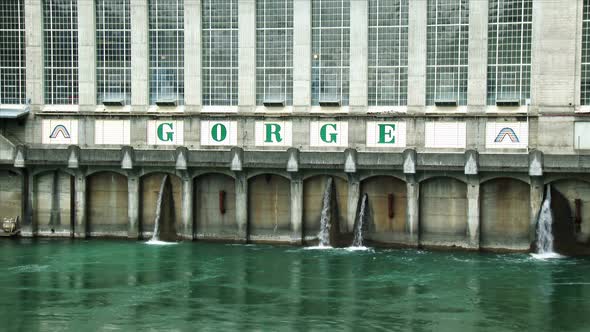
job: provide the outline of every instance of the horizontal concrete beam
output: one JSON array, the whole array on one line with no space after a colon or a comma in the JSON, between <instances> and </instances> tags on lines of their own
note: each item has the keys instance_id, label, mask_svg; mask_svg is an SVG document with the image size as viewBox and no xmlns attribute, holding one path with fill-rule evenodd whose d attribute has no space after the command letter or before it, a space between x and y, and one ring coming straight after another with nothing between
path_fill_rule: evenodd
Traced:
<instances>
[{"instance_id":1,"label":"horizontal concrete beam","mask_svg":"<svg viewBox=\"0 0 590 332\"><path fill-rule=\"evenodd\" d=\"M478 172L528 172L530 164L529 154L479 154ZM467 156L463 153L416 153L416 171L459 171L463 174ZM377 170L404 171L404 152L356 152L356 167L358 171ZM186 150L186 167L191 168L217 168L228 169L232 161L232 153L228 150ZM300 151L298 169L313 169L344 170L347 155L343 152L308 152ZM243 153L243 169L254 168L286 170L289 159L288 151L247 151ZM590 168L590 156L564 155L544 155L542 169L547 172L587 172ZM25 164L29 166L68 166L71 158L71 149L51 149L27 148ZM177 167L178 150L134 150L133 167ZM123 154L121 150L111 149L80 149L78 162L79 166L103 166L120 168ZM11 165L13 161L8 160L2 164Z\"/></svg>"}]
</instances>

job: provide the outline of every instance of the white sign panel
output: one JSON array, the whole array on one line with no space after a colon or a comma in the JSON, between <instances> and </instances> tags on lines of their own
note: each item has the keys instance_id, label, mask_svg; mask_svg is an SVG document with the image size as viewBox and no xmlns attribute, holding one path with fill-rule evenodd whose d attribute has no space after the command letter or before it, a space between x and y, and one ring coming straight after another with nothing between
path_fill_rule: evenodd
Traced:
<instances>
[{"instance_id":1,"label":"white sign panel","mask_svg":"<svg viewBox=\"0 0 590 332\"><path fill-rule=\"evenodd\" d=\"M528 126L527 122L488 122L486 125L486 148L495 148L520 149L527 148L528 144Z\"/></svg>"},{"instance_id":2,"label":"white sign panel","mask_svg":"<svg viewBox=\"0 0 590 332\"><path fill-rule=\"evenodd\" d=\"M71 120L59 119L53 120L42 120L42 144L62 144L73 145L78 144L78 120Z\"/></svg>"},{"instance_id":3,"label":"white sign panel","mask_svg":"<svg viewBox=\"0 0 590 332\"><path fill-rule=\"evenodd\" d=\"M310 146L315 147L344 147L348 146L348 122L328 121L321 121L319 122L311 122L310 127Z\"/></svg>"},{"instance_id":4,"label":"white sign panel","mask_svg":"<svg viewBox=\"0 0 590 332\"><path fill-rule=\"evenodd\" d=\"M466 126L465 122L440 122L433 121L429 122L426 122L425 129L426 133L425 142L426 147L437 148L465 148L466 144Z\"/></svg>"},{"instance_id":5,"label":"white sign panel","mask_svg":"<svg viewBox=\"0 0 590 332\"><path fill-rule=\"evenodd\" d=\"M393 148L404 147L406 146L406 122L372 122L368 121L366 129L366 143L367 147L389 147Z\"/></svg>"},{"instance_id":6,"label":"white sign panel","mask_svg":"<svg viewBox=\"0 0 590 332\"><path fill-rule=\"evenodd\" d=\"M183 121L179 120L172 120L168 121L164 120L149 120L147 128L148 145L182 145L184 141Z\"/></svg>"},{"instance_id":7,"label":"white sign panel","mask_svg":"<svg viewBox=\"0 0 590 332\"><path fill-rule=\"evenodd\" d=\"M575 122L574 130L575 130L574 138L575 140L574 145L576 149L590 149L590 122Z\"/></svg>"},{"instance_id":8,"label":"white sign panel","mask_svg":"<svg viewBox=\"0 0 590 332\"><path fill-rule=\"evenodd\" d=\"M257 121L255 124L255 146L292 146L292 123L285 121Z\"/></svg>"},{"instance_id":9,"label":"white sign panel","mask_svg":"<svg viewBox=\"0 0 590 332\"><path fill-rule=\"evenodd\" d=\"M95 120L95 144L99 145L103 144L120 145L130 145L130 120Z\"/></svg>"},{"instance_id":10,"label":"white sign panel","mask_svg":"<svg viewBox=\"0 0 590 332\"><path fill-rule=\"evenodd\" d=\"M237 129L237 121L201 121L201 145L206 146L237 146L237 138L238 134Z\"/></svg>"}]
</instances>

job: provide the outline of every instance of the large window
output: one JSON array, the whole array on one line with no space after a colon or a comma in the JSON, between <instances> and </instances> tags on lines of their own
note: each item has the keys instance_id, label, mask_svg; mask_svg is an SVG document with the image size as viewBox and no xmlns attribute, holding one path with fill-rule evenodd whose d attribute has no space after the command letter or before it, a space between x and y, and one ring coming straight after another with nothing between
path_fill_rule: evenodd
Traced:
<instances>
[{"instance_id":1,"label":"large window","mask_svg":"<svg viewBox=\"0 0 590 332\"><path fill-rule=\"evenodd\" d=\"M149 58L150 68L150 104L156 104L157 102L176 103L182 105L184 102L184 0L149 0L149 40L150 54Z\"/></svg>"},{"instance_id":2,"label":"large window","mask_svg":"<svg viewBox=\"0 0 590 332\"><path fill-rule=\"evenodd\" d=\"M467 105L468 67L468 50L469 0L428 0L427 19L427 67L426 90L426 104L431 105L440 102L462 105Z\"/></svg>"},{"instance_id":3,"label":"large window","mask_svg":"<svg viewBox=\"0 0 590 332\"><path fill-rule=\"evenodd\" d=\"M203 105L208 106L212 105L219 106L238 105L238 0L202 0L202 55L203 77L202 81L203 97Z\"/></svg>"},{"instance_id":4,"label":"large window","mask_svg":"<svg viewBox=\"0 0 590 332\"><path fill-rule=\"evenodd\" d=\"M408 22L408 0L369 0L369 47L368 100L370 106L398 106L407 104Z\"/></svg>"},{"instance_id":5,"label":"large window","mask_svg":"<svg viewBox=\"0 0 590 332\"><path fill-rule=\"evenodd\" d=\"M256 0L257 30L257 103L259 106L265 102L283 103L287 105L292 105L293 69L293 0Z\"/></svg>"},{"instance_id":6,"label":"large window","mask_svg":"<svg viewBox=\"0 0 590 332\"><path fill-rule=\"evenodd\" d=\"M582 49L581 93L581 105L590 105L590 0L584 0L583 15Z\"/></svg>"},{"instance_id":7,"label":"large window","mask_svg":"<svg viewBox=\"0 0 590 332\"><path fill-rule=\"evenodd\" d=\"M79 89L78 76L78 25L77 4L77 0L43 0L44 28L44 32L45 104L56 104L73 105L78 104L78 93Z\"/></svg>"},{"instance_id":8,"label":"large window","mask_svg":"<svg viewBox=\"0 0 590 332\"><path fill-rule=\"evenodd\" d=\"M489 0L488 47L487 105L495 105L497 101L519 102L521 104L525 104L530 95L531 55L532 23L532 0Z\"/></svg>"},{"instance_id":9,"label":"large window","mask_svg":"<svg viewBox=\"0 0 590 332\"><path fill-rule=\"evenodd\" d=\"M318 105L322 103L339 103L343 105L348 105L349 97L349 73L350 51L350 0L312 0L312 105Z\"/></svg>"},{"instance_id":10,"label":"large window","mask_svg":"<svg viewBox=\"0 0 590 332\"><path fill-rule=\"evenodd\" d=\"M0 104L26 104L25 79L25 33L24 10L24 0L5 0L0 3Z\"/></svg>"},{"instance_id":11,"label":"large window","mask_svg":"<svg viewBox=\"0 0 590 332\"><path fill-rule=\"evenodd\" d=\"M131 78L131 59L130 52L131 44L130 35L131 31L130 14L130 0L96 0L97 73L97 100L99 104L105 101L121 102L125 104L130 104L131 92L130 80Z\"/></svg>"}]
</instances>

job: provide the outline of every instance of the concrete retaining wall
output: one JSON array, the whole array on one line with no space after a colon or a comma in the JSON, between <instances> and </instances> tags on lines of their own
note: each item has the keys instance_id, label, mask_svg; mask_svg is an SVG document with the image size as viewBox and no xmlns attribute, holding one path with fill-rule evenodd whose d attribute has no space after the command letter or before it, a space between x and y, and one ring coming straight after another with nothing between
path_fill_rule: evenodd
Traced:
<instances>
[{"instance_id":1,"label":"concrete retaining wall","mask_svg":"<svg viewBox=\"0 0 590 332\"><path fill-rule=\"evenodd\" d=\"M58 170L40 174L36 176L34 192L36 193L34 200L33 217L37 226L36 233L41 236L70 236L73 230L72 227L73 218L72 213L72 193L74 189L71 175Z\"/></svg>"},{"instance_id":2,"label":"concrete retaining wall","mask_svg":"<svg viewBox=\"0 0 590 332\"><path fill-rule=\"evenodd\" d=\"M0 170L0 220L5 217L10 217L21 216L22 212L22 176L14 171Z\"/></svg>"},{"instance_id":3,"label":"concrete retaining wall","mask_svg":"<svg viewBox=\"0 0 590 332\"><path fill-rule=\"evenodd\" d=\"M590 183L578 180L560 180L553 183L552 184L553 189L559 191L568 201L570 210L572 214L571 218L574 219L576 211L575 200L580 198L581 202L581 222L579 232L577 235L577 241L586 243L590 241Z\"/></svg>"},{"instance_id":4,"label":"concrete retaining wall","mask_svg":"<svg viewBox=\"0 0 590 332\"><path fill-rule=\"evenodd\" d=\"M121 174L110 172L101 172L88 177L87 189L88 209L88 231L91 236L127 236L128 220L128 193L127 178Z\"/></svg>"},{"instance_id":5,"label":"concrete retaining wall","mask_svg":"<svg viewBox=\"0 0 590 332\"><path fill-rule=\"evenodd\" d=\"M253 177L249 180L248 187L248 225L249 239L256 241L289 241L291 233L290 210L290 184L288 180L278 175L264 174Z\"/></svg>"},{"instance_id":6,"label":"concrete retaining wall","mask_svg":"<svg viewBox=\"0 0 590 332\"><path fill-rule=\"evenodd\" d=\"M529 238L530 210L529 185L521 181L512 179L502 178L488 181L481 185L481 246L485 248L491 248L495 249L504 248L508 248L518 250L525 250L530 247Z\"/></svg>"},{"instance_id":7,"label":"concrete retaining wall","mask_svg":"<svg viewBox=\"0 0 590 332\"><path fill-rule=\"evenodd\" d=\"M421 194L420 201L420 243L424 245L433 246L463 246L466 241L467 233L467 191L466 184L455 179L443 177L439 177L427 180L421 184L420 190Z\"/></svg>"},{"instance_id":8,"label":"concrete retaining wall","mask_svg":"<svg viewBox=\"0 0 590 332\"><path fill-rule=\"evenodd\" d=\"M393 177L380 176L376 176L363 181L361 185L361 199L365 193L368 195L368 199L370 211L370 216L369 237L376 241L388 243L395 243L405 238L406 231L407 193L405 182ZM389 195L392 195L392 209L393 217L389 216Z\"/></svg>"},{"instance_id":9,"label":"concrete retaining wall","mask_svg":"<svg viewBox=\"0 0 590 332\"><path fill-rule=\"evenodd\" d=\"M196 218L195 231L196 237L200 239L231 239L236 240L239 236L236 220L235 201L236 200L234 179L229 176L221 174L207 174L197 178L195 181L196 192L194 205ZM223 204L225 210L223 214L220 209L220 198L219 196L221 191L225 192L225 198Z\"/></svg>"}]
</instances>

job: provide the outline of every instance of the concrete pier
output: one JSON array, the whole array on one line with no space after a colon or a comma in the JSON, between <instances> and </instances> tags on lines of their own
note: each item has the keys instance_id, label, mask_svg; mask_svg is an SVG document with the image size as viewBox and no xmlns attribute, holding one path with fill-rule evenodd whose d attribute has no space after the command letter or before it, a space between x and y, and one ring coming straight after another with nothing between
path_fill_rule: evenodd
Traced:
<instances>
[{"instance_id":1,"label":"concrete pier","mask_svg":"<svg viewBox=\"0 0 590 332\"><path fill-rule=\"evenodd\" d=\"M74 237L79 238L87 238L87 212L86 203L87 199L86 190L86 178L82 172L78 172L75 177L75 200L74 204L75 208L74 213L74 221L75 219L74 228Z\"/></svg>"},{"instance_id":2,"label":"concrete pier","mask_svg":"<svg viewBox=\"0 0 590 332\"><path fill-rule=\"evenodd\" d=\"M236 210L235 214L236 218L236 222L238 227L238 240L243 241L248 241L248 181L245 174L242 172L237 172L235 180L235 204Z\"/></svg>"},{"instance_id":3,"label":"concrete pier","mask_svg":"<svg viewBox=\"0 0 590 332\"><path fill-rule=\"evenodd\" d=\"M128 232L127 236L131 239L138 239L140 234L139 228L140 222L139 214L140 208L140 178L135 174L130 174L128 177L128 219L129 217L128 226Z\"/></svg>"},{"instance_id":4,"label":"concrete pier","mask_svg":"<svg viewBox=\"0 0 590 332\"><path fill-rule=\"evenodd\" d=\"M567 156L546 155L541 159L526 155L480 155L475 169L470 154L398 153L389 162L375 165L370 161L380 153L361 152L356 154L355 172L342 177L334 176L342 233L351 232L361 195L368 194L372 217L367 239L375 244L411 246L456 246L468 249L527 250L535 239L536 219L543 201L545 184L556 182L556 189L569 200L571 211L575 211L575 199L589 200L590 184L573 180L588 178L580 171L590 166L583 161L572 166ZM232 172L232 155L222 151L187 150L187 169L172 177L178 234L183 239L265 242L280 242L297 244L313 240L317 234L324 184L330 174L337 174L346 168L346 159L341 152L329 152L317 155L303 151L299 152L300 164L290 172L276 171L279 164L287 171L290 156L281 152L269 151L263 154L243 151L241 170ZM133 161L124 162L126 151L80 149L79 167L71 170L72 160L68 150L48 156L43 149L30 148L24 158L31 172L12 171L4 165L1 194L3 211L32 211L23 221L23 236L124 237L134 239L151 235L154 202L161 180L159 170L176 168L180 165L175 158L162 158L166 151L157 154L135 149ZM590 216L584 204L580 214L581 228L580 239L584 242ZM120 214L114 208L124 203L116 197L124 197L126 213ZM445 168L458 170L453 172L437 171L433 167L441 168L440 159L446 163ZM123 216L122 233L119 229L119 216ZM126 163L131 169L121 171L120 166ZM499 164L506 165L501 172L496 169ZM21 183L26 173L27 188ZM408 154L417 161L408 163ZM318 173L316 167L321 167L326 170ZM389 177L385 169L394 170ZM96 167L96 160L101 160L102 165ZM233 218L231 222L222 221L228 217ZM105 221L105 209L110 209Z\"/></svg>"},{"instance_id":5,"label":"concrete pier","mask_svg":"<svg viewBox=\"0 0 590 332\"><path fill-rule=\"evenodd\" d=\"M302 244L303 240L303 180L300 176L295 176L291 179L290 186L291 204L290 208L291 214L291 227L292 231L291 242L295 244Z\"/></svg>"}]
</instances>

